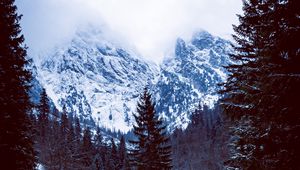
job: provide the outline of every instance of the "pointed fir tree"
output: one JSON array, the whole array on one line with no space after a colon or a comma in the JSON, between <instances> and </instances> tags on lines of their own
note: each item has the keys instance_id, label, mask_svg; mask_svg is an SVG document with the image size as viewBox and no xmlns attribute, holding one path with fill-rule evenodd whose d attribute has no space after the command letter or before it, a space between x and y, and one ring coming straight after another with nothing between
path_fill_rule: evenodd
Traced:
<instances>
[{"instance_id":1,"label":"pointed fir tree","mask_svg":"<svg viewBox=\"0 0 300 170\"><path fill-rule=\"evenodd\" d=\"M99 126L97 126L96 130L96 134L94 136L94 144L96 148L96 149L100 151L104 145L103 140L102 133L101 135L101 130Z\"/></svg>"},{"instance_id":2,"label":"pointed fir tree","mask_svg":"<svg viewBox=\"0 0 300 170\"><path fill-rule=\"evenodd\" d=\"M154 105L152 102L151 96L149 93L147 88L145 88L143 93L141 96L139 101L137 105L137 112L138 114L134 116L136 123L133 128L135 136L136 136L136 140L131 140L130 143L132 144L134 149L130 150L130 159L131 165L139 169L147 170L153 169L151 170L160 169L171 169L171 147L168 142L169 142L169 138L166 133L166 126L163 126L163 122L159 118L155 111Z\"/></svg>"},{"instance_id":3,"label":"pointed fir tree","mask_svg":"<svg viewBox=\"0 0 300 170\"><path fill-rule=\"evenodd\" d=\"M60 130L61 130L60 125L60 124L57 119L49 119L49 127L47 135L46 146L46 151L41 152L38 154L42 154L44 155L42 160L41 157L38 158L42 161L40 162L46 169L57 169L60 167L62 167L62 162L61 160L63 156L62 148L64 148L63 143L64 142L61 135ZM54 113L59 111L55 110L54 109ZM57 115L59 114L57 113L56 113Z\"/></svg>"},{"instance_id":4,"label":"pointed fir tree","mask_svg":"<svg viewBox=\"0 0 300 170\"><path fill-rule=\"evenodd\" d=\"M17 8L14 4L14 0L6 0L0 2L0 106L1 110L0 117L0 147L1 167L5 167L7 169L34 169L36 162L36 158L31 137L31 123L28 115L32 106L28 95L29 87L29 83L31 79L31 73L24 68L28 65L28 61L26 58L26 49L23 43L25 38L21 34L21 28L19 22L22 16L17 14Z\"/></svg>"},{"instance_id":5,"label":"pointed fir tree","mask_svg":"<svg viewBox=\"0 0 300 170\"><path fill-rule=\"evenodd\" d=\"M109 158L110 156L109 163L109 169L119 169L119 158L117 154L117 147L115 142L113 138L111 138L110 154Z\"/></svg>"},{"instance_id":6,"label":"pointed fir tree","mask_svg":"<svg viewBox=\"0 0 300 170\"><path fill-rule=\"evenodd\" d=\"M296 160L300 153L299 144L299 135L295 132L300 130L299 109L296 104L300 99L300 91L298 87L300 86L300 55L299 51L300 37L299 24L300 26L299 16L300 6L299 1L293 0L268 0L264 1L254 0L248 0L244 2L243 8L244 14L239 16L240 24L234 27L235 33L234 38L237 43L234 47L236 52L231 57L238 62L227 67L230 74L222 92L225 96L222 101L223 107L227 116L233 119L232 131L233 137L230 145L233 146L232 151L232 159L226 162L227 166L244 169L294 169L299 165Z\"/></svg>"},{"instance_id":7,"label":"pointed fir tree","mask_svg":"<svg viewBox=\"0 0 300 170\"><path fill-rule=\"evenodd\" d=\"M63 139L67 140L67 137L70 129L69 124L70 126L69 122L69 118L68 120L66 107L64 104L63 109L63 110L61 114L61 115L60 132ZM65 142L67 142L66 140Z\"/></svg>"},{"instance_id":8,"label":"pointed fir tree","mask_svg":"<svg viewBox=\"0 0 300 170\"><path fill-rule=\"evenodd\" d=\"M63 110L61 114L60 127L60 129L58 133L59 141L60 144L59 164L60 169L65 169L70 167L73 165L72 150L72 141L70 141L72 131L71 133L71 130L70 123L69 119L67 115L68 115L65 105L63 106Z\"/></svg>"},{"instance_id":9,"label":"pointed fir tree","mask_svg":"<svg viewBox=\"0 0 300 170\"><path fill-rule=\"evenodd\" d=\"M40 101L38 108L39 112L38 118L39 126L39 133L41 140L44 140L41 142L45 142L45 136L47 132L45 131L48 129L49 119L50 106L49 105L49 100L46 93L45 89L43 89L41 94Z\"/></svg>"},{"instance_id":10,"label":"pointed fir tree","mask_svg":"<svg viewBox=\"0 0 300 170\"><path fill-rule=\"evenodd\" d=\"M96 134L94 136L94 141L95 153L93 161L94 166L93 164L94 169L99 170L104 168L104 164L106 152L105 145L103 141L103 139L100 128L98 125L96 129Z\"/></svg>"},{"instance_id":11,"label":"pointed fir tree","mask_svg":"<svg viewBox=\"0 0 300 170\"><path fill-rule=\"evenodd\" d=\"M83 167L83 169L88 169L92 167L93 163L94 147L92 143L92 135L89 127L86 127L83 133L83 137L81 151L82 156L81 159Z\"/></svg>"},{"instance_id":12,"label":"pointed fir tree","mask_svg":"<svg viewBox=\"0 0 300 170\"><path fill-rule=\"evenodd\" d=\"M40 101L38 107L38 118L36 126L38 134L37 133L36 146L38 153L39 162L43 164L45 166L47 163L48 158L49 160L49 138L53 137L50 134L50 129L51 127L49 121L49 115L50 109L49 102L45 89L43 89L40 95Z\"/></svg>"},{"instance_id":13,"label":"pointed fir tree","mask_svg":"<svg viewBox=\"0 0 300 170\"><path fill-rule=\"evenodd\" d=\"M126 143L125 140L124 135L122 135L120 141L118 153L120 161L120 165L119 169L122 170L126 170L130 169L129 161L126 147Z\"/></svg>"},{"instance_id":14,"label":"pointed fir tree","mask_svg":"<svg viewBox=\"0 0 300 170\"><path fill-rule=\"evenodd\" d=\"M77 143L78 145L80 143L81 139L81 127L79 119L76 115L74 119L75 119L75 123L74 127L75 125L74 130L75 136L75 140Z\"/></svg>"}]
</instances>

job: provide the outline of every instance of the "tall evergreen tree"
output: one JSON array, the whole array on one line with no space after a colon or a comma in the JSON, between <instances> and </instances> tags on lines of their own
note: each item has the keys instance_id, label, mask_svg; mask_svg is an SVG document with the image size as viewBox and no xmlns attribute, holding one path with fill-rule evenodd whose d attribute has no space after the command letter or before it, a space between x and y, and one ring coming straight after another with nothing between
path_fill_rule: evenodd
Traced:
<instances>
[{"instance_id":1,"label":"tall evergreen tree","mask_svg":"<svg viewBox=\"0 0 300 170\"><path fill-rule=\"evenodd\" d=\"M60 169L64 169L72 167L73 163L74 164L72 156L72 148L73 150L72 142L74 142L69 140L72 138L71 134L72 134L71 130L70 123L68 116L67 116L68 114L65 106L63 106L63 110L61 114L60 129L58 133L57 132L57 137L59 137L60 146L59 157L59 165Z\"/></svg>"},{"instance_id":2,"label":"tall evergreen tree","mask_svg":"<svg viewBox=\"0 0 300 170\"><path fill-rule=\"evenodd\" d=\"M79 119L76 115L75 117L75 129L74 127L75 135L75 141L79 144L81 140L81 127Z\"/></svg>"},{"instance_id":3,"label":"tall evergreen tree","mask_svg":"<svg viewBox=\"0 0 300 170\"><path fill-rule=\"evenodd\" d=\"M104 169L104 164L106 155L106 149L105 145L103 141L103 139L100 128L101 127L97 126L96 133L94 136L94 145L95 149L94 164L95 169L99 170Z\"/></svg>"},{"instance_id":4,"label":"tall evergreen tree","mask_svg":"<svg viewBox=\"0 0 300 170\"><path fill-rule=\"evenodd\" d=\"M96 148L100 150L102 146L103 147L104 146L103 139L100 128L101 127L97 126L96 131L96 133L94 137L94 144Z\"/></svg>"},{"instance_id":5,"label":"tall evergreen tree","mask_svg":"<svg viewBox=\"0 0 300 170\"><path fill-rule=\"evenodd\" d=\"M62 137L60 131L60 125L58 121L54 119L49 119L49 124L46 136L45 145L43 149L39 154L40 163L47 169L59 169L59 167L62 167L62 148L63 142ZM40 139L37 139L39 145L39 143ZM40 137L41 136L37 137L40 138Z\"/></svg>"},{"instance_id":6,"label":"tall evergreen tree","mask_svg":"<svg viewBox=\"0 0 300 170\"><path fill-rule=\"evenodd\" d=\"M131 160L131 164L138 169L148 170L149 169L171 169L171 146L167 143L169 142L169 138L165 132L166 126L163 126L163 122L159 118L155 111L154 105L152 102L151 96L149 93L147 88L145 88L143 93L141 96L139 101L137 105L137 109L138 115L134 115L136 123L133 128L136 136L137 140L130 141L134 148L134 149L130 150Z\"/></svg>"},{"instance_id":7,"label":"tall evergreen tree","mask_svg":"<svg viewBox=\"0 0 300 170\"><path fill-rule=\"evenodd\" d=\"M124 135L122 135L120 140L119 149L118 153L120 161L120 165L119 169L122 170L126 170L130 169L128 156L126 146Z\"/></svg>"},{"instance_id":8,"label":"tall evergreen tree","mask_svg":"<svg viewBox=\"0 0 300 170\"><path fill-rule=\"evenodd\" d=\"M110 156L109 165L109 169L113 169L115 170L119 169L119 158L117 152L117 147L115 142L113 138L111 138Z\"/></svg>"},{"instance_id":9,"label":"tall evergreen tree","mask_svg":"<svg viewBox=\"0 0 300 170\"><path fill-rule=\"evenodd\" d=\"M0 2L0 79L0 106L1 110L0 117L0 148L1 166L7 169L34 169L36 160L35 153L33 149L33 144L30 133L31 123L29 119L28 114L31 108L31 105L28 94L29 84L31 77L31 73L24 68L28 65L28 61L26 58L26 49L23 43L25 38L20 34L21 30L19 23L21 16L17 14L17 8L14 4L14 0L5 0Z\"/></svg>"},{"instance_id":10,"label":"tall evergreen tree","mask_svg":"<svg viewBox=\"0 0 300 170\"><path fill-rule=\"evenodd\" d=\"M82 158L81 157L83 168L84 169L91 169L93 161L94 149L94 147L91 140L92 138L90 128L87 127L84 131L83 134L83 138L81 150Z\"/></svg>"},{"instance_id":11,"label":"tall evergreen tree","mask_svg":"<svg viewBox=\"0 0 300 170\"><path fill-rule=\"evenodd\" d=\"M231 144L233 151L232 159L227 162L228 166L231 166L244 169L294 169L300 164L296 161L300 152L299 147L296 143L300 142L298 131L300 126L300 110L296 103L300 100L300 55L299 51L300 37L300 21L299 19L300 7L299 1L293 0L245 0L243 8L244 14L239 16L240 25L234 27L235 33L234 38L238 44L234 47L237 52L231 57L238 62L227 67L230 74L228 80L225 84L223 92L226 95L222 102L227 115L232 118L238 120L232 127L234 137Z\"/></svg>"},{"instance_id":12,"label":"tall evergreen tree","mask_svg":"<svg viewBox=\"0 0 300 170\"><path fill-rule=\"evenodd\" d=\"M46 165L46 163L49 157L49 153L48 150L49 150L48 146L49 140L52 136L51 136L50 132L49 115L50 110L49 107L49 101L45 90L44 88L42 92L40 95L40 102L38 106L38 111L39 111L38 115L38 119L36 125L37 132L36 141L36 149L38 152L39 163L41 163L44 165Z\"/></svg>"},{"instance_id":13,"label":"tall evergreen tree","mask_svg":"<svg viewBox=\"0 0 300 170\"><path fill-rule=\"evenodd\" d=\"M66 108L67 107L63 106L63 110L61 114L61 121L60 125L61 129L60 132L63 138L66 139L67 139L68 134L70 129L70 125L69 120L67 116L67 113Z\"/></svg>"},{"instance_id":14,"label":"tall evergreen tree","mask_svg":"<svg viewBox=\"0 0 300 170\"><path fill-rule=\"evenodd\" d=\"M49 104L49 100L46 93L45 89L43 89L40 99L40 103L38 107L39 113L38 117L39 127L39 134L42 140L46 139L45 138L46 131L49 127L48 128L49 118L50 107Z\"/></svg>"}]
</instances>

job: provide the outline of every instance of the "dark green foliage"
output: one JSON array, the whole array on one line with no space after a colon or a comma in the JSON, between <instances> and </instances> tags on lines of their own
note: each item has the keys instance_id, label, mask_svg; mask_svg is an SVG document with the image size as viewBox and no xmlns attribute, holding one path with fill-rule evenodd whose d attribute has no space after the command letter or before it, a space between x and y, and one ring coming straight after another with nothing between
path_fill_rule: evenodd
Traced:
<instances>
[{"instance_id":1,"label":"dark green foliage","mask_svg":"<svg viewBox=\"0 0 300 170\"><path fill-rule=\"evenodd\" d=\"M130 150L131 164L138 169L144 169L142 170L153 169L171 169L171 147L172 146L168 145L169 139L165 131L166 127L162 125L163 123L158 117L155 111L154 105L151 100L151 96L148 91L146 87L143 93L140 98L140 100L137 105L137 109L138 115L134 115L136 123L133 128L134 128L134 133L136 136L137 140L130 141L134 148L134 149Z\"/></svg>"},{"instance_id":2,"label":"dark green foliage","mask_svg":"<svg viewBox=\"0 0 300 170\"><path fill-rule=\"evenodd\" d=\"M48 134L50 133L49 128L50 124L49 123L49 116L50 112L49 105L49 101L45 90L44 88L42 92L40 95L40 103L39 103L37 108L39 113L37 117L38 119L35 126L36 128L36 139L40 140L38 141L36 141L36 149L38 152L39 163L40 162L44 162L48 159L48 155L47 151L48 149L46 143L46 141L50 140Z\"/></svg>"},{"instance_id":3,"label":"dark green foliage","mask_svg":"<svg viewBox=\"0 0 300 170\"><path fill-rule=\"evenodd\" d=\"M61 114L61 121L60 125L61 123L61 128L60 132L64 137L65 139L67 135L67 134L69 131L69 118L67 117L67 113L66 108L67 107L63 106L63 112Z\"/></svg>"},{"instance_id":4,"label":"dark green foliage","mask_svg":"<svg viewBox=\"0 0 300 170\"><path fill-rule=\"evenodd\" d=\"M98 127L97 127L95 136L94 137L95 156L94 157L94 165L95 169L100 170L100 169L104 169L104 164L107 153L107 148L104 142L103 143L103 139L100 128Z\"/></svg>"},{"instance_id":5,"label":"dark green foliage","mask_svg":"<svg viewBox=\"0 0 300 170\"><path fill-rule=\"evenodd\" d=\"M92 167L94 151L94 147L91 140L92 138L91 133L89 128L86 128L83 133L83 139L81 149L82 158L81 159L83 167L83 169L91 169Z\"/></svg>"},{"instance_id":6,"label":"dark green foliage","mask_svg":"<svg viewBox=\"0 0 300 170\"><path fill-rule=\"evenodd\" d=\"M122 170L126 170L130 169L129 160L127 152L125 139L123 135L122 134L120 141L118 153L120 162L119 165L120 163L119 169Z\"/></svg>"},{"instance_id":7,"label":"dark green foliage","mask_svg":"<svg viewBox=\"0 0 300 170\"><path fill-rule=\"evenodd\" d=\"M33 149L33 143L31 139L31 123L28 114L31 109L31 105L28 94L29 89L28 85L31 79L31 73L24 69L28 65L28 61L26 58L26 49L24 46L24 37L20 34L21 30L19 23L21 16L17 14L17 8L14 4L14 0L5 0L0 2L0 106L1 110L0 117L0 147L1 167L5 167L7 169L34 169L36 162L35 153Z\"/></svg>"},{"instance_id":8,"label":"dark green foliage","mask_svg":"<svg viewBox=\"0 0 300 170\"><path fill-rule=\"evenodd\" d=\"M300 166L296 159L300 156L300 149L298 143L300 143L299 131L300 119L300 110L297 105L300 100L300 54L299 50L300 46L300 22L299 17L300 9L300 5L299 1L293 0L268 0L264 1L254 0L244 1L244 14L239 16L240 25L234 27L235 33L234 38L238 44L234 46L236 53L231 57L238 62L226 68L231 73L227 81L224 85L224 91L225 97L222 102L226 115L238 121L232 123L232 138L231 142L232 150L232 158L225 163L229 167L235 167L245 169L296 169Z\"/></svg>"},{"instance_id":9,"label":"dark green foliage","mask_svg":"<svg viewBox=\"0 0 300 170\"><path fill-rule=\"evenodd\" d=\"M111 144L110 148L111 148L110 152L109 161L109 165L110 169L114 169L115 170L120 169L118 168L119 164L119 161L117 153L117 147L115 143L113 138L111 138Z\"/></svg>"},{"instance_id":10,"label":"dark green foliage","mask_svg":"<svg viewBox=\"0 0 300 170\"><path fill-rule=\"evenodd\" d=\"M74 139L79 145L81 138L81 127L80 122L78 117L76 115L75 120L75 124L74 127L75 125L74 131L74 136L75 134L74 138L76 139Z\"/></svg>"},{"instance_id":11,"label":"dark green foliage","mask_svg":"<svg viewBox=\"0 0 300 170\"><path fill-rule=\"evenodd\" d=\"M200 169L222 169L222 162L228 159L228 155L227 142L229 134L227 132L227 124L220 116L221 111L217 105L214 109L209 109L205 105L203 108L199 107L190 117L191 122L185 130L175 129L171 137L172 149L172 164L175 169L198 169L201 167Z\"/></svg>"},{"instance_id":12,"label":"dark green foliage","mask_svg":"<svg viewBox=\"0 0 300 170\"><path fill-rule=\"evenodd\" d=\"M68 169L77 170L91 169L95 170L130 169L127 156L125 144L125 139L123 138L119 148L112 138L111 147L107 146L102 137L101 130L98 126L96 129L96 133L94 136L88 126L83 130L83 134L81 133L82 129L78 117L74 116L66 111L68 110L63 106L63 113L53 113L49 109L39 109L38 119L31 115L31 118L34 123L36 131L35 136L36 143L35 147L39 154L38 153L39 162L47 169ZM46 107L48 106L44 104L46 100L40 100L39 108ZM47 98L46 93L43 92L41 98ZM48 115L61 115L60 118ZM50 113L42 113L46 110ZM57 112L57 110L53 110L53 112ZM45 132L47 133L40 133Z\"/></svg>"},{"instance_id":13,"label":"dark green foliage","mask_svg":"<svg viewBox=\"0 0 300 170\"><path fill-rule=\"evenodd\" d=\"M73 158L75 148L78 152L79 148L78 144L76 147L74 137L74 132L70 131L74 128L71 128L70 124L72 124L72 123L67 115L69 115L68 114L64 105L59 122L59 127L58 131L54 132L53 136L52 137L56 138L58 146L54 152L56 156L58 163L53 166L57 166L61 169L64 169L74 167L78 161L77 159L76 162Z\"/></svg>"},{"instance_id":14,"label":"dark green foliage","mask_svg":"<svg viewBox=\"0 0 300 170\"><path fill-rule=\"evenodd\" d=\"M49 100L46 93L45 89L44 88L41 94L40 103L38 107L39 115L38 114L39 130L39 134L41 137L41 139L45 139L44 137L47 132L49 120L49 115L50 111L49 106Z\"/></svg>"}]
</instances>

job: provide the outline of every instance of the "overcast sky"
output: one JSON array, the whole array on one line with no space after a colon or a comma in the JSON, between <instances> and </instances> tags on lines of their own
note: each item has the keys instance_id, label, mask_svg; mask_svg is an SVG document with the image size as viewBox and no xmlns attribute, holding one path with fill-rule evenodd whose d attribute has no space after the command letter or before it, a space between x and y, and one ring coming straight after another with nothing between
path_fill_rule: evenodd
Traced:
<instances>
[{"instance_id":1,"label":"overcast sky","mask_svg":"<svg viewBox=\"0 0 300 170\"><path fill-rule=\"evenodd\" d=\"M225 38L229 38L232 32L232 24L238 24L236 14L242 11L242 0L16 0L19 11L23 16L21 23L27 46L29 46L29 54L34 55L52 48L73 36L78 27L91 23L100 27L109 34L114 34L120 36L120 42L126 42L135 47L138 52L144 56L158 63L161 61L164 55L174 48L174 44L177 37L181 37L188 40L194 32L198 30L203 29L215 35L220 36Z\"/></svg>"}]
</instances>

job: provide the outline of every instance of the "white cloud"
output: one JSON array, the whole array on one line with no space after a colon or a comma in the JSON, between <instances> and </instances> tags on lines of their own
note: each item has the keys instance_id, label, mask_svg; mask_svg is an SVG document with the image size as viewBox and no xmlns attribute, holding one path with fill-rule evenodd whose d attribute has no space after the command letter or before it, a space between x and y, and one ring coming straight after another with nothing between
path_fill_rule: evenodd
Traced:
<instances>
[{"instance_id":1,"label":"white cloud","mask_svg":"<svg viewBox=\"0 0 300 170\"><path fill-rule=\"evenodd\" d=\"M105 24L111 31L116 33L135 46L138 51L144 56L157 62L161 61L165 53L172 49L175 41L177 37L189 38L193 32L202 28L216 35L223 37L228 37L232 32L232 24L237 23L236 13L241 13L242 2L239 0L25 0L17 0L18 9L24 16L22 20L22 25L26 40L26 42L32 51L39 52L53 47L69 37L71 37L79 26L87 23L91 23L101 25Z\"/></svg>"}]
</instances>

